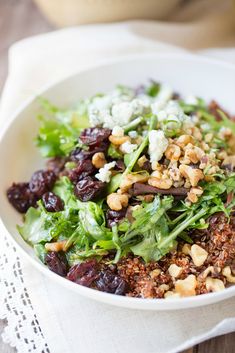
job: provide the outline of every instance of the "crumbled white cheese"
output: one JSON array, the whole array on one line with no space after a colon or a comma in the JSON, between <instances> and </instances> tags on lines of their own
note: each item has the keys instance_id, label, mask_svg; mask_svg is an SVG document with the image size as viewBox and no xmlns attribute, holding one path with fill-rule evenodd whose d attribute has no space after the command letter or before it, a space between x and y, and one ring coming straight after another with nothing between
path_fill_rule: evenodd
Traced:
<instances>
[{"instance_id":1,"label":"crumbled white cheese","mask_svg":"<svg viewBox=\"0 0 235 353\"><path fill-rule=\"evenodd\" d=\"M193 105L197 105L198 101L198 100L195 96L191 95L189 95L185 97L184 101L186 104Z\"/></svg>"},{"instance_id":2,"label":"crumbled white cheese","mask_svg":"<svg viewBox=\"0 0 235 353\"><path fill-rule=\"evenodd\" d=\"M111 172L110 170L115 167L116 163L114 160L113 162L107 163L103 166L105 167L100 168L98 173L96 174L95 175L96 178L101 181L106 183L110 182L110 178L112 173Z\"/></svg>"},{"instance_id":3,"label":"crumbled white cheese","mask_svg":"<svg viewBox=\"0 0 235 353\"><path fill-rule=\"evenodd\" d=\"M119 126L115 126L112 130L112 135L115 136L124 136L124 132L123 128Z\"/></svg>"},{"instance_id":4,"label":"crumbled white cheese","mask_svg":"<svg viewBox=\"0 0 235 353\"><path fill-rule=\"evenodd\" d=\"M162 157L168 146L168 141L164 134L165 133L161 130L153 130L149 132L149 149L150 161L152 162L150 163L159 161Z\"/></svg>"},{"instance_id":5,"label":"crumbled white cheese","mask_svg":"<svg viewBox=\"0 0 235 353\"><path fill-rule=\"evenodd\" d=\"M138 98L131 100L132 111L133 109L133 115L139 115L143 114L144 110L149 106L148 102L147 102L142 99Z\"/></svg>"},{"instance_id":6,"label":"crumbled white cheese","mask_svg":"<svg viewBox=\"0 0 235 353\"><path fill-rule=\"evenodd\" d=\"M157 114L158 120L160 123L161 128L172 129L180 128L184 123L187 123L187 126L192 123L191 118L184 114L183 110L182 109L179 105L177 101L170 100L165 106L164 110L159 111Z\"/></svg>"},{"instance_id":7,"label":"crumbled white cheese","mask_svg":"<svg viewBox=\"0 0 235 353\"><path fill-rule=\"evenodd\" d=\"M121 103L114 104L112 107L112 113L113 121L117 124L115 125L119 124L121 126L122 126L128 123L130 120L132 116L133 112L133 110L131 102L119 102Z\"/></svg>"},{"instance_id":8,"label":"crumbled white cheese","mask_svg":"<svg viewBox=\"0 0 235 353\"><path fill-rule=\"evenodd\" d=\"M120 149L122 152L126 154L127 153L131 153L135 151L137 149L138 145L136 144L131 144L130 141L128 141L124 142L122 145L121 143Z\"/></svg>"},{"instance_id":9,"label":"crumbled white cheese","mask_svg":"<svg viewBox=\"0 0 235 353\"><path fill-rule=\"evenodd\" d=\"M134 139L138 137L138 135L137 131L131 130L133 131L129 131L128 134L130 138Z\"/></svg>"}]
</instances>

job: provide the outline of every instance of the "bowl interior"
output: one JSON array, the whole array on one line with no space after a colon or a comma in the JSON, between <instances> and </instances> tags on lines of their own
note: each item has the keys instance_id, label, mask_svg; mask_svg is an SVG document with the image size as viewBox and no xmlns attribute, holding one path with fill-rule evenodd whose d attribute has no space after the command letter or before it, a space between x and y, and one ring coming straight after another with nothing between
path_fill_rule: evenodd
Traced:
<instances>
[{"instance_id":1,"label":"bowl interior","mask_svg":"<svg viewBox=\"0 0 235 353\"><path fill-rule=\"evenodd\" d=\"M52 103L61 107L65 107L77 102L79 98L88 97L99 92L103 92L113 89L116 84L124 84L136 86L152 79L169 84L174 90L184 94L191 94L200 96L207 100L213 99L217 100L229 111L235 113L234 93L235 89L235 70L232 66L215 62L202 58L186 54L178 55L143 55L111 63L79 73L62 81L40 93L44 97L50 99ZM21 217L9 204L5 196L6 190L13 181L17 182L28 180L33 172L43 165L43 161L34 144L33 140L37 133L38 123L36 118L40 113L40 107L38 101L34 98L18 111L1 134L0 147L0 163L1 167L0 180L0 192L1 196L0 213L3 222L8 232L25 252L39 263L31 247L22 240L17 231L15 225L21 223ZM193 298L195 300L182 299L175 304L175 308L200 305L206 302L201 299ZM146 300L139 300L138 303L146 301L144 305L153 308L174 308L173 301L161 301L161 305L157 299L149 305ZM109 295L110 300L114 305L116 300L120 305L127 306L123 301L130 302L130 298L115 299L115 296ZM215 296L210 302L216 301L220 296ZM142 304L133 305L141 308ZM229 290L233 295L235 290ZM105 295L101 293L97 298ZM74 285L79 290L80 286Z\"/></svg>"}]
</instances>

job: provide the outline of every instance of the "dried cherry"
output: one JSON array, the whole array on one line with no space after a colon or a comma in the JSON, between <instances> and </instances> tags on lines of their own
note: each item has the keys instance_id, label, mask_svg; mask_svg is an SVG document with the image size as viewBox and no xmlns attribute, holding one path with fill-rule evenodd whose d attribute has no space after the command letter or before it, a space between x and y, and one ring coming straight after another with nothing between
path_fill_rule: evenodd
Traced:
<instances>
[{"instance_id":1,"label":"dried cherry","mask_svg":"<svg viewBox=\"0 0 235 353\"><path fill-rule=\"evenodd\" d=\"M82 142L83 143L90 146L97 146L102 142L106 140L107 140L111 133L111 130L106 128L103 128L93 127L91 128L87 128L83 130L79 137Z\"/></svg>"},{"instance_id":2,"label":"dried cherry","mask_svg":"<svg viewBox=\"0 0 235 353\"><path fill-rule=\"evenodd\" d=\"M69 177L71 181L75 183L82 179L95 173L96 169L90 160L79 161L76 167L68 172Z\"/></svg>"},{"instance_id":3,"label":"dried cherry","mask_svg":"<svg viewBox=\"0 0 235 353\"><path fill-rule=\"evenodd\" d=\"M70 269L67 275L67 278L72 281L78 284L88 287L90 287L95 280L97 279L98 275L98 265L97 260L93 259L88 261L77 264L70 268Z\"/></svg>"},{"instance_id":4,"label":"dried cherry","mask_svg":"<svg viewBox=\"0 0 235 353\"><path fill-rule=\"evenodd\" d=\"M88 176L89 177L86 177L82 180L78 181L76 185L75 184L74 192L77 197L82 201L88 201L93 199L99 196L104 191L106 184L103 182L96 180L95 180Z\"/></svg>"},{"instance_id":5,"label":"dried cherry","mask_svg":"<svg viewBox=\"0 0 235 353\"><path fill-rule=\"evenodd\" d=\"M96 285L98 290L119 295L123 295L126 293L127 289L127 284L123 278L109 270L102 270L100 274L98 279L96 281Z\"/></svg>"},{"instance_id":6,"label":"dried cherry","mask_svg":"<svg viewBox=\"0 0 235 353\"><path fill-rule=\"evenodd\" d=\"M65 277L68 271L68 263L65 254L62 252L57 252L51 251L53 252L48 252L46 256L45 257L45 261L49 269L54 272L61 276Z\"/></svg>"},{"instance_id":7,"label":"dried cherry","mask_svg":"<svg viewBox=\"0 0 235 353\"><path fill-rule=\"evenodd\" d=\"M58 212L63 210L64 208L64 204L61 198L53 193L52 192L48 192L44 194L43 193L42 200L43 202L45 207L48 212Z\"/></svg>"},{"instance_id":8,"label":"dried cherry","mask_svg":"<svg viewBox=\"0 0 235 353\"><path fill-rule=\"evenodd\" d=\"M29 207L33 206L33 208L36 204L37 199L34 194L30 191L29 187L29 183L13 183L11 187L7 189L7 197L9 201L16 210L21 213L25 213L27 211Z\"/></svg>"},{"instance_id":9,"label":"dried cherry","mask_svg":"<svg viewBox=\"0 0 235 353\"><path fill-rule=\"evenodd\" d=\"M67 160L66 158L62 157L56 157L49 159L46 164L48 170L50 170L54 172L56 176L58 176L60 172L64 169L65 164Z\"/></svg>"},{"instance_id":10,"label":"dried cherry","mask_svg":"<svg viewBox=\"0 0 235 353\"><path fill-rule=\"evenodd\" d=\"M121 220L126 216L126 212L127 210L128 209L124 208L123 209L119 211L115 211L110 209L107 210L106 214L107 226L111 228L113 226Z\"/></svg>"},{"instance_id":11,"label":"dried cherry","mask_svg":"<svg viewBox=\"0 0 235 353\"><path fill-rule=\"evenodd\" d=\"M31 192L35 194L38 198L41 198L43 194L52 189L56 180L56 176L54 172L50 170L40 170L38 171L37 171L33 174L29 183L29 187Z\"/></svg>"}]
</instances>

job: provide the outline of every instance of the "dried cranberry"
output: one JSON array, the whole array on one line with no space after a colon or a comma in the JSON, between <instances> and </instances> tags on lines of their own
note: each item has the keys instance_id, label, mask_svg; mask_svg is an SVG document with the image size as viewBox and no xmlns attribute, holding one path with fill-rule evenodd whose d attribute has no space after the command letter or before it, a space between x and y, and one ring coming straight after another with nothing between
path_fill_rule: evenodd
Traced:
<instances>
[{"instance_id":1,"label":"dried cranberry","mask_svg":"<svg viewBox=\"0 0 235 353\"><path fill-rule=\"evenodd\" d=\"M86 177L91 175L95 173L96 169L90 160L83 160L85 161L80 161L77 166L77 167L69 171L69 177L71 181L76 183L77 182L80 180L84 179Z\"/></svg>"},{"instance_id":2,"label":"dried cranberry","mask_svg":"<svg viewBox=\"0 0 235 353\"><path fill-rule=\"evenodd\" d=\"M119 211L115 211L110 209L107 210L106 215L107 224L110 228L120 221L121 220L126 216L126 208L123 208L123 209Z\"/></svg>"},{"instance_id":3,"label":"dried cranberry","mask_svg":"<svg viewBox=\"0 0 235 353\"><path fill-rule=\"evenodd\" d=\"M102 142L106 140L107 140L111 133L111 130L106 128L91 127L93 128L88 128L83 130L79 137L82 142L83 143L90 146L97 146Z\"/></svg>"},{"instance_id":4,"label":"dried cranberry","mask_svg":"<svg viewBox=\"0 0 235 353\"><path fill-rule=\"evenodd\" d=\"M92 178L88 176L82 180L78 181L78 182L75 187L74 190L75 195L82 201L88 201L93 199L99 196L104 191L106 184L102 182L97 180L93 180Z\"/></svg>"},{"instance_id":5,"label":"dried cranberry","mask_svg":"<svg viewBox=\"0 0 235 353\"><path fill-rule=\"evenodd\" d=\"M60 197L51 192L46 192L42 197L43 202L45 207L48 212L58 212L63 210L64 208L64 204Z\"/></svg>"},{"instance_id":6,"label":"dried cranberry","mask_svg":"<svg viewBox=\"0 0 235 353\"><path fill-rule=\"evenodd\" d=\"M31 192L35 194L38 198L42 197L43 194L52 189L56 180L56 176L54 172L50 170L40 170L38 171L37 171L33 174L29 183L29 187Z\"/></svg>"},{"instance_id":7,"label":"dried cranberry","mask_svg":"<svg viewBox=\"0 0 235 353\"><path fill-rule=\"evenodd\" d=\"M68 263L65 254L62 252L57 252L51 251L53 252L48 252L48 253L45 257L45 261L49 269L54 272L61 276L65 277L68 271Z\"/></svg>"},{"instance_id":8,"label":"dried cranberry","mask_svg":"<svg viewBox=\"0 0 235 353\"><path fill-rule=\"evenodd\" d=\"M69 280L81 285L88 287L90 287L95 280L97 279L98 275L98 265L96 260L93 259L79 264L74 265L69 271L67 275L67 277Z\"/></svg>"},{"instance_id":9,"label":"dried cranberry","mask_svg":"<svg viewBox=\"0 0 235 353\"><path fill-rule=\"evenodd\" d=\"M28 208L32 206L34 207L36 204L36 197L30 191L29 187L29 183L13 183L11 187L7 189L7 196L9 201L16 210L21 213L25 213L28 209Z\"/></svg>"},{"instance_id":10,"label":"dried cranberry","mask_svg":"<svg viewBox=\"0 0 235 353\"><path fill-rule=\"evenodd\" d=\"M54 157L56 158L49 159L46 164L47 168L47 169L52 171L58 176L60 172L64 169L65 164L67 160L66 158L58 157Z\"/></svg>"},{"instance_id":11,"label":"dried cranberry","mask_svg":"<svg viewBox=\"0 0 235 353\"><path fill-rule=\"evenodd\" d=\"M124 295L127 290L127 285L123 278L109 270L107 270L101 272L97 281L96 280L96 285L98 290L119 295Z\"/></svg>"}]
</instances>

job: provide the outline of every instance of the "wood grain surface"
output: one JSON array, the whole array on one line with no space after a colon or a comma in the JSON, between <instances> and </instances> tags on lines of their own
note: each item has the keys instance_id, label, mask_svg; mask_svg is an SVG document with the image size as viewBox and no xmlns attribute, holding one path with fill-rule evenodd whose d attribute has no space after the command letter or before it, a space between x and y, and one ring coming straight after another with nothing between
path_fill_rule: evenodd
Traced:
<instances>
[{"instance_id":1,"label":"wood grain surface","mask_svg":"<svg viewBox=\"0 0 235 353\"><path fill-rule=\"evenodd\" d=\"M49 31L53 29L51 25L46 21L31 0L0 0L0 92L3 87L7 74L7 55L9 46L16 41L24 38L33 35ZM194 347L184 352L185 353L235 353L235 333L233 333L209 340ZM15 349L3 343L0 336L0 353L11 353L16 352ZM6 321L0 321L0 334L6 325ZM64 353L70 353L69 351Z\"/></svg>"}]
</instances>

